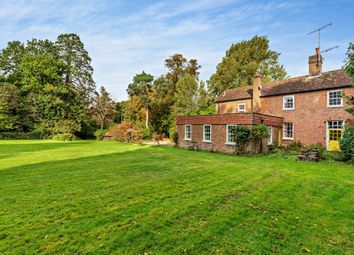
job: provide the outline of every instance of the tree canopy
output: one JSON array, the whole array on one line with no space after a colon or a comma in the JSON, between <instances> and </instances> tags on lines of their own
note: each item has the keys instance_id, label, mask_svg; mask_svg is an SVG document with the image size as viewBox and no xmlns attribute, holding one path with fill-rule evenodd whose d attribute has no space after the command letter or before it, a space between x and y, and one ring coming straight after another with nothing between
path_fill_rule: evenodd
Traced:
<instances>
[{"instance_id":1,"label":"tree canopy","mask_svg":"<svg viewBox=\"0 0 354 255\"><path fill-rule=\"evenodd\" d=\"M354 79L354 44L352 43L350 43L347 52L347 58L344 67L345 72L352 78ZM347 96L346 98L347 104L352 106L347 109L346 110L353 115L354 115L354 96ZM354 84L351 85L354 87Z\"/></svg>"},{"instance_id":2,"label":"tree canopy","mask_svg":"<svg viewBox=\"0 0 354 255\"><path fill-rule=\"evenodd\" d=\"M3 96L0 100L3 102L2 117L7 119L6 130L2 132L18 132L22 131L44 133L50 136L60 133L67 133L73 135L81 130L82 124L90 121L90 104L95 91L95 84L92 78L93 70L90 57L79 37L75 34L64 34L58 36L56 41L32 39L24 43L17 41L9 42L6 48L0 50L0 81L4 82L1 87ZM18 124L17 118L24 120L22 125ZM11 110L15 104L20 110Z\"/></svg>"},{"instance_id":3,"label":"tree canopy","mask_svg":"<svg viewBox=\"0 0 354 255\"><path fill-rule=\"evenodd\" d=\"M234 44L226 52L225 56L218 65L214 74L210 78L208 82L210 92L215 96L217 96L225 90L242 86L251 85L254 76L258 71L262 77L262 81L268 81L279 80L285 78L287 74L283 66L277 61L280 54L269 49L269 40L264 36L256 36L249 40Z\"/></svg>"}]
</instances>

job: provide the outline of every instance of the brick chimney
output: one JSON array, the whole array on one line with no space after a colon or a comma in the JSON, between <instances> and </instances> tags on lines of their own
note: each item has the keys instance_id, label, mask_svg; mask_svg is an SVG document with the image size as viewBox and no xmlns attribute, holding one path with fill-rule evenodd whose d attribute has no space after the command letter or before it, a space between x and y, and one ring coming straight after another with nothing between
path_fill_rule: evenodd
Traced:
<instances>
[{"instance_id":1,"label":"brick chimney","mask_svg":"<svg viewBox=\"0 0 354 255\"><path fill-rule=\"evenodd\" d=\"M259 73L256 73L253 80L253 107L252 111L255 112L259 112L260 108L260 104L261 88L261 79Z\"/></svg>"},{"instance_id":2,"label":"brick chimney","mask_svg":"<svg viewBox=\"0 0 354 255\"><path fill-rule=\"evenodd\" d=\"M320 53L320 48L316 48L316 55L310 56L309 59L309 76L316 76L321 74L322 72L322 67L323 59Z\"/></svg>"}]
</instances>

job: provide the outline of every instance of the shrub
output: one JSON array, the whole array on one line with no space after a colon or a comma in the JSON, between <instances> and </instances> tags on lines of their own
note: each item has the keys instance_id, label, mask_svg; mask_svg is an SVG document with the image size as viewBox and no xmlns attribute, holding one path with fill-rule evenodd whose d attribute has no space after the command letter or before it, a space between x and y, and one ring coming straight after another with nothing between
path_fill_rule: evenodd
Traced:
<instances>
[{"instance_id":1,"label":"shrub","mask_svg":"<svg viewBox=\"0 0 354 255\"><path fill-rule=\"evenodd\" d=\"M46 139L50 138L51 134L50 130L47 128L43 127L39 126L41 127L38 127L31 132L31 137L32 135L33 139Z\"/></svg>"},{"instance_id":2,"label":"shrub","mask_svg":"<svg viewBox=\"0 0 354 255\"><path fill-rule=\"evenodd\" d=\"M75 133L80 131L81 126L80 125L80 124L73 120L61 120L57 122L56 122L51 130L53 135L62 134L71 134L74 136Z\"/></svg>"},{"instance_id":3,"label":"shrub","mask_svg":"<svg viewBox=\"0 0 354 255\"><path fill-rule=\"evenodd\" d=\"M128 142L138 142L141 140L142 136L142 130L130 123L126 122L122 122L114 127L111 131L112 137L112 139L117 141L130 143Z\"/></svg>"},{"instance_id":4,"label":"shrub","mask_svg":"<svg viewBox=\"0 0 354 255\"><path fill-rule=\"evenodd\" d=\"M179 137L177 132L174 132L172 138L173 142L177 145L178 143Z\"/></svg>"},{"instance_id":5,"label":"shrub","mask_svg":"<svg viewBox=\"0 0 354 255\"><path fill-rule=\"evenodd\" d=\"M251 134L252 138L254 141L256 145L256 153L261 152L262 152L262 140L269 137L269 134L267 126L263 124L257 124L252 127Z\"/></svg>"},{"instance_id":6,"label":"shrub","mask_svg":"<svg viewBox=\"0 0 354 255\"><path fill-rule=\"evenodd\" d=\"M107 131L106 129L99 129L94 132L94 136L96 137L96 140L103 140L104 136Z\"/></svg>"},{"instance_id":7,"label":"shrub","mask_svg":"<svg viewBox=\"0 0 354 255\"><path fill-rule=\"evenodd\" d=\"M153 131L152 129L145 128L141 129L142 131L142 135L141 139L143 140L147 140L151 139L153 135Z\"/></svg>"},{"instance_id":8,"label":"shrub","mask_svg":"<svg viewBox=\"0 0 354 255\"><path fill-rule=\"evenodd\" d=\"M18 131L8 132L1 132L0 135L0 140L32 140L45 139L49 137L49 134L44 135L44 133L40 131L36 130L34 130L30 132L22 132Z\"/></svg>"},{"instance_id":9,"label":"shrub","mask_svg":"<svg viewBox=\"0 0 354 255\"><path fill-rule=\"evenodd\" d=\"M54 140L61 141L72 141L78 139L75 136L75 135L68 133L64 133L62 134L57 134L52 136L53 141Z\"/></svg>"},{"instance_id":10,"label":"shrub","mask_svg":"<svg viewBox=\"0 0 354 255\"><path fill-rule=\"evenodd\" d=\"M354 164L354 126L350 126L346 127L342 138L340 142L340 147L343 153L343 159L353 164Z\"/></svg>"},{"instance_id":11,"label":"shrub","mask_svg":"<svg viewBox=\"0 0 354 255\"><path fill-rule=\"evenodd\" d=\"M285 151L294 151L299 152L306 147L299 141L295 141L290 143L285 147Z\"/></svg>"},{"instance_id":12,"label":"shrub","mask_svg":"<svg viewBox=\"0 0 354 255\"><path fill-rule=\"evenodd\" d=\"M250 129L246 126L242 125L238 125L237 128L236 137L235 135L236 142L236 146L241 152L244 151L245 147L246 147L250 140Z\"/></svg>"}]
</instances>

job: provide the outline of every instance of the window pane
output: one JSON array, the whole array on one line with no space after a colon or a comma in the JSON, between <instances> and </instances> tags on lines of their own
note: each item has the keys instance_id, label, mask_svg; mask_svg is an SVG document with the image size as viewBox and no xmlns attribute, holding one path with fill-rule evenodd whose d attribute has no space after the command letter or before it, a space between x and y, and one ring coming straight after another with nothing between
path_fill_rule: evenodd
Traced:
<instances>
[{"instance_id":1,"label":"window pane","mask_svg":"<svg viewBox=\"0 0 354 255\"><path fill-rule=\"evenodd\" d=\"M286 138L293 138L293 123L284 123L283 128L283 137Z\"/></svg>"},{"instance_id":2,"label":"window pane","mask_svg":"<svg viewBox=\"0 0 354 255\"><path fill-rule=\"evenodd\" d=\"M342 105L342 91L333 91L328 93L328 101L330 106L341 105Z\"/></svg>"},{"instance_id":3,"label":"window pane","mask_svg":"<svg viewBox=\"0 0 354 255\"><path fill-rule=\"evenodd\" d=\"M284 109L293 109L294 107L294 100L293 96L285 96L284 99Z\"/></svg>"},{"instance_id":4,"label":"window pane","mask_svg":"<svg viewBox=\"0 0 354 255\"><path fill-rule=\"evenodd\" d=\"M203 139L206 141L210 141L211 139L211 125L204 125L204 135Z\"/></svg>"},{"instance_id":5,"label":"window pane","mask_svg":"<svg viewBox=\"0 0 354 255\"><path fill-rule=\"evenodd\" d=\"M230 125L228 126L227 127L227 142L230 143L235 143L236 141L236 136L237 126L235 125Z\"/></svg>"},{"instance_id":6,"label":"window pane","mask_svg":"<svg viewBox=\"0 0 354 255\"><path fill-rule=\"evenodd\" d=\"M272 142L272 127L270 126L268 126L268 130L269 136L267 140L268 140L268 144L271 144Z\"/></svg>"},{"instance_id":7,"label":"window pane","mask_svg":"<svg viewBox=\"0 0 354 255\"><path fill-rule=\"evenodd\" d=\"M191 126L190 125L186 125L185 128L185 139L191 139Z\"/></svg>"}]
</instances>

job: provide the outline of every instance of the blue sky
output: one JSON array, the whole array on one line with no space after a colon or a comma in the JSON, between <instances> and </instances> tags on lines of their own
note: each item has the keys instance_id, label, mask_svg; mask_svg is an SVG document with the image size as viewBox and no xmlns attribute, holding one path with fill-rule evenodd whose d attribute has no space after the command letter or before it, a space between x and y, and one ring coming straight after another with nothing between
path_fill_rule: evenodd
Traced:
<instances>
[{"instance_id":1,"label":"blue sky","mask_svg":"<svg viewBox=\"0 0 354 255\"><path fill-rule=\"evenodd\" d=\"M305 34L332 21L334 25L323 31L321 43L322 50L339 44L340 48L324 54L324 70L338 69L342 66L348 42L354 41L354 0L326 1L263 1L231 0L157 1L120 0L114 1L72 1L68 0L44 1L8 1L0 0L0 48L4 48L9 40L25 41L32 38L46 38L54 40L58 34L74 32L80 36L93 60L94 76L97 86L106 86L116 100L123 100L127 98L126 89L134 74L144 70L156 76L166 72L163 60L175 53L181 53L188 58L196 58L202 66L200 78L207 81L231 44L248 39L255 35L265 35L269 37L271 48L281 53L280 61L285 67L290 76L308 74L307 57L313 53L317 43L316 35L309 36Z\"/></svg>"}]
</instances>

